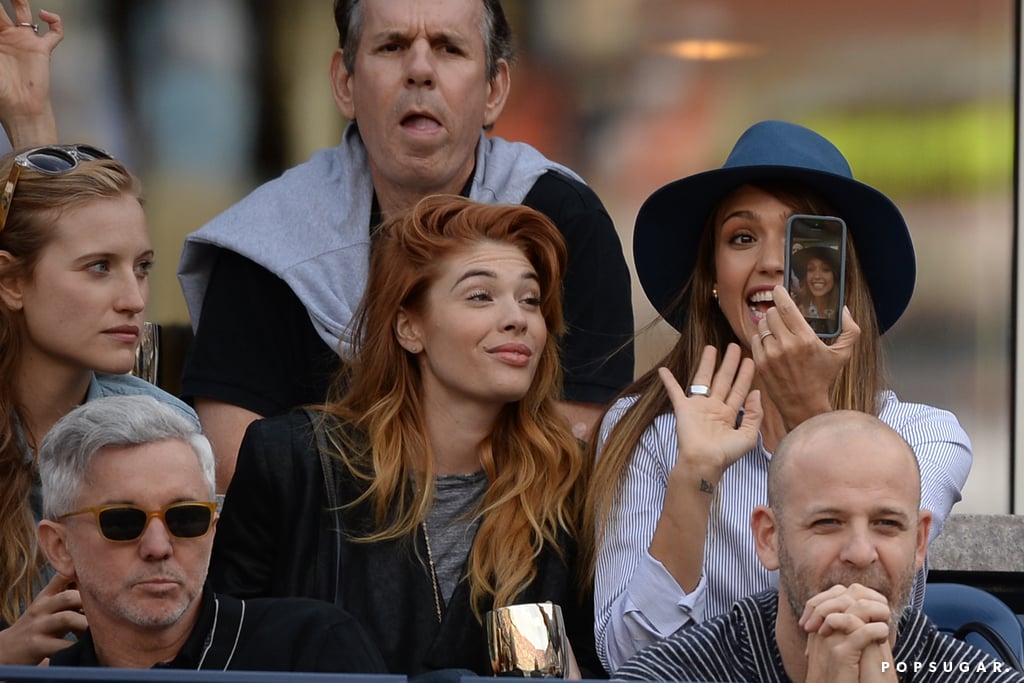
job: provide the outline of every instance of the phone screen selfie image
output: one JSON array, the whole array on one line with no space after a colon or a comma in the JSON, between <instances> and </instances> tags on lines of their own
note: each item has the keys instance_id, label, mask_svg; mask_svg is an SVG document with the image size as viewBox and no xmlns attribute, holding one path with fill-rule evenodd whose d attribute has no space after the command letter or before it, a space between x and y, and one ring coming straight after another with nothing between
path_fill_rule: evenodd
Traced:
<instances>
[{"instance_id":1,"label":"phone screen selfie image","mask_svg":"<svg viewBox=\"0 0 1024 683\"><path fill-rule=\"evenodd\" d=\"M846 247L846 223L838 217L824 216L794 215L787 222L786 249L786 288L813 330L820 338L833 338L841 333L841 313L844 303Z\"/></svg>"}]
</instances>

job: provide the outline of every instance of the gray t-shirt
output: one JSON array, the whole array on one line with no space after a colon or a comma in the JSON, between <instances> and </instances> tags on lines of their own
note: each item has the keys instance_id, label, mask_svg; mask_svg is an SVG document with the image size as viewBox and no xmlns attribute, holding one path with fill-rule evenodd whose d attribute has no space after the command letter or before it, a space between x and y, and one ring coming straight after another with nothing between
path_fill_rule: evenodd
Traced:
<instances>
[{"instance_id":1,"label":"gray t-shirt","mask_svg":"<svg viewBox=\"0 0 1024 683\"><path fill-rule=\"evenodd\" d=\"M463 569L479 525L479 517L473 517L489 484L483 470L467 475L445 475L437 477L434 501L425 523L429 540L430 552L442 598L446 605L462 576Z\"/></svg>"}]
</instances>

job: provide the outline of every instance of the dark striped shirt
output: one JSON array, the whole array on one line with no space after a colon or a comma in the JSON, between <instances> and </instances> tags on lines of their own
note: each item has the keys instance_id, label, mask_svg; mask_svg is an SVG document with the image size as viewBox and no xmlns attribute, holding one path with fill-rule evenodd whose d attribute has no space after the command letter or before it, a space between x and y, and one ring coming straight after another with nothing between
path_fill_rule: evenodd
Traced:
<instances>
[{"instance_id":1,"label":"dark striped shirt","mask_svg":"<svg viewBox=\"0 0 1024 683\"><path fill-rule=\"evenodd\" d=\"M774 635L778 601L776 591L767 591L738 601L729 612L699 624L687 627L643 650L616 671L613 678L631 680L789 683ZM909 607L900 622L893 654L898 678L902 683L1024 683L1024 675L969 644L942 633L918 610Z\"/></svg>"}]
</instances>

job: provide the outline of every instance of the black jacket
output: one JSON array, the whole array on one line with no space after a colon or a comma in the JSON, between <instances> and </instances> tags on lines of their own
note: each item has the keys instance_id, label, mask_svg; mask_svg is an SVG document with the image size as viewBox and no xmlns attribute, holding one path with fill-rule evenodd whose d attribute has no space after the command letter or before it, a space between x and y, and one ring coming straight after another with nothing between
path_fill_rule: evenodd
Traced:
<instances>
[{"instance_id":1,"label":"black jacket","mask_svg":"<svg viewBox=\"0 0 1024 683\"><path fill-rule=\"evenodd\" d=\"M468 582L460 582L446 607L441 625L437 620L432 577L422 532L411 538L375 543L352 542L349 538L365 533L373 517L368 505L332 510L326 499L323 468L308 415L302 410L254 422L247 430L217 528L209 579L216 590L241 597L298 596L331 600L353 615L365 628L383 655L389 672L410 675L443 668L462 668L492 676L484 628L471 611ZM576 543L567 537L562 544L565 562L553 548L545 548L537 561L537 578L514 602L552 601L562 607L569 638L585 676L603 676L594 648L592 600L580 600L573 570L576 559ZM356 498L360 489L341 465L328 474L336 483L337 502L343 504Z\"/></svg>"}]
</instances>

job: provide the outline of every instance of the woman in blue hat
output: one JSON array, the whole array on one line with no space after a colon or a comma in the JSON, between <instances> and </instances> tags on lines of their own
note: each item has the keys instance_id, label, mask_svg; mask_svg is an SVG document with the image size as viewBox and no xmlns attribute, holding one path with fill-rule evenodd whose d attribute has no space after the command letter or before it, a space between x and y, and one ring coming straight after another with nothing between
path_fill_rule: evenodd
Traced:
<instances>
[{"instance_id":1,"label":"woman in blue hat","mask_svg":"<svg viewBox=\"0 0 1024 683\"><path fill-rule=\"evenodd\" d=\"M915 256L909 232L900 211L884 194L854 179L845 158L827 139L804 127L780 121L762 121L742 134L723 167L671 182L648 198L638 214L634 236L634 257L639 278L651 303L681 333L678 342L658 366L640 377L605 414L595 446L597 462L591 488L590 530L597 539L595 586L597 648L610 672L641 647L683 626L726 611L736 599L773 587L775 577L758 562L748 522L754 506L767 503L767 466L773 450L787 432L811 416L835 409L855 409L875 414L905 437L915 451L922 469L922 506L933 512L932 538L939 533L969 474L972 457L970 441L953 414L928 406L901 402L888 387L880 336L899 319L911 299L915 278ZM847 222L846 304L841 313L841 334L827 341L819 339L783 286L786 219L797 213L840 216ZM922 571L915 584L913 604L922 605L925 578Z\"/></svg>"}]
</instances>

